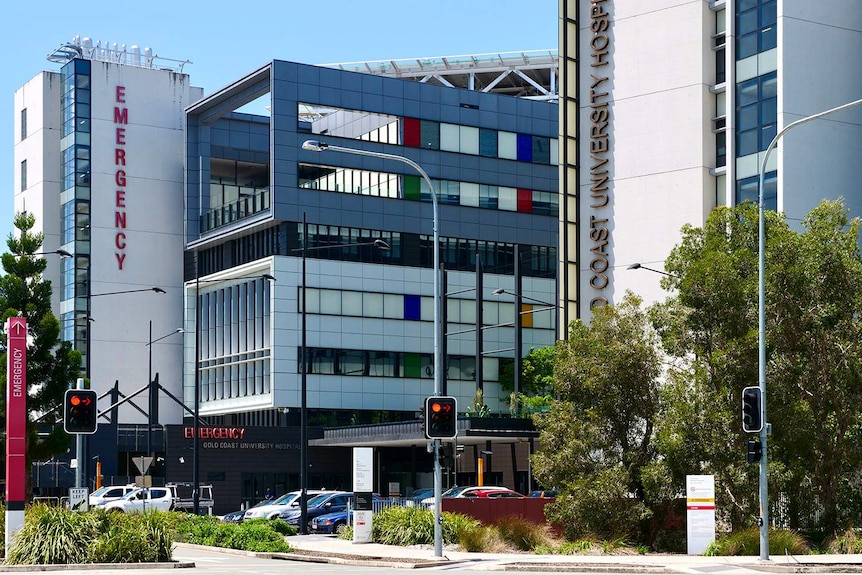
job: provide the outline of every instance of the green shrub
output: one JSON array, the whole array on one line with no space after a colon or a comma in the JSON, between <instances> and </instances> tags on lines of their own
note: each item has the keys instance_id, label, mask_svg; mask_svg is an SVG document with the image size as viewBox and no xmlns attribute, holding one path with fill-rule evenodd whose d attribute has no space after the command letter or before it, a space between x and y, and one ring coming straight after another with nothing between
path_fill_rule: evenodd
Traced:
<instances>
[{"instance_id":1,"label":"green shrub","mask_svg":"<svg viewBox=\"0 0 862 575\"><path fill-rule=\"evenodd\" d=\"M609 539L622 537L629 540L637 540L642 525L650 518L652 511L641 501L629 497L629 481L628 470L619 464L615 467L596 471L587 477L580 478L558 495L554 502L545 507L546 518L552 523L563 526L564 536L572 540L585 537L596 537L602 539Z\"/></svg>"},{"instance_id":2,"label":"green shrub","mask_svg":"<svg viewBox=\"0 0 862 575\"><path fill-rule=\"evenodd\" d=\"M29 507L26 512L24 526L17 534L6 559L7 564L57 564L155 562L170 560L172 543L171 530L164 514L156 512L143 515L109 514L99 510L89 513L70 511L64 508L39 504Z\"/></svg>"},{"instance_id":3,"label":"green shrub","mask_svg":"<svg viewBox=\"0 0 862 575\"><path fill-rule=\"evenodd\" d=\"M760 547L760 528L752 527L742 531L736 532L726 536L721 536L709 546L704 554L710 556L731 556L758 555ZM788 554L795 555L810 554L810 549L804 538L796 532L791 530L769 528L769 555L783 555Z\"/></svg>"},{"instance_id":4,"label":"green shrub","mask_svg":"<svg viewBox=\"0 0 862 575\"><path fill-rule=\"evenodd\" d=\"M31 506L25 514L24 526L17 533L13 543L7 551L6 564L76 564L89 562L89 543L98 537L99 520L96 515L87 513L74 513L60 507L54 507L41 504Z\"/></svg>"},{"instance_id":5,"label":"green shrub","mask_svg":"<svg viewBox=\"0 0 862 575\"><path fill-rule=\"evenodd\" d=\"M89 561L96 563L121 563L166 562L171 560L172 533L171 524L166 513L155 512L139 515L127 515L114 513L106 514L101 522L103 531L91 544Z\"/></svg>"},{"instance_id":6,"label":"green shrub","mask_svg":"<svg viewBox=\"0 0 862 575\"><path fill-rule=\"evenodd\" d=\"M426 508L416 506L412 507L393 506L374 513L372 525L372 540L377 543L404 546L434 543L434 513ZM442 539L444 544L454 544L459 542L460 534L464 531L477 528L480 524L477 520L462 514L442 512ZM348 526L337 535L339 539L349 540L353 538L353 526Z\"/></svg>"},{"instance_id":7,"label":"green shrub","mask_svg":"<svg viewBox=\"0 0 862 575\"><path fill-rule=\"evenodd\" d=\"M394 506L382 510L373 516L372 529L372 538L375 543L404 546L420 544L429 544L434 542L434 515L430 510L419 507L402 507Z\"/></svg>"},{"instance_id":8,"label":"green shrub","mask_svg":"<svg viewBox=\"0 0 862 575\"><path fill-rule=\"evenodd\" d=\"M518 516L511 516L497 520L493 525L500 535L501 539L509 543L519 550L524 551L530 551L540 546L549 546L553 544L553 538L547 525L539 525Z\"/></svg>"},{"instance_id":9,"label":"green shrub","mask_svg":"<svg viewBox=\"0 0 862 575\"><path fill-rule=\"evenodd\" d=\"M837 534L826 545L826 552L832 554L855 554L862 553L862 537L858 531L854 529L849 529L844 532Z\"/></svg>"},{"instance_id":10,"label":"green shrub","mask_svg":"<svg viewBox=\"0 0 862 575\"><path fill-rule=\"evenodd\" d=\"M267 519L253 520L239 524L221 522L217 517L188 515L188 519L177 524L177 533L181 541L189 543L257 552L288 552L293 549L284 539L284 534L295 534L296 530L281 521L272 521Z\"/></svg>"},{"instance_id":11,"label":"green shrub","mask_svg":"<svg viewBox=\"0 0 862 575\"><path fill-rule=\"evenodd\" d=\"M459 535L459 545L464 551L471 552L504 552L510 549L510 545L502 538L499 531L492 526L483 526L479 526L461 531Z\"/></svg>"}]
</instances>

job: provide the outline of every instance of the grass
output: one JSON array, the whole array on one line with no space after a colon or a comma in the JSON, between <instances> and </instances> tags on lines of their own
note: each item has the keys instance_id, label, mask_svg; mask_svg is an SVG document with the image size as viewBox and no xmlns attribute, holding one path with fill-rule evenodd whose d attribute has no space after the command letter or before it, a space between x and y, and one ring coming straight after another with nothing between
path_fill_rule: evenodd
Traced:
<instances>
[{"instance_id":1,"label":"grass","mask_svg":"<svg viewBox=\"0 0 862 575\"><path fill-rule=\"evenodd\" d=\"M758 555L760 543L760 528L752 527L745 530L719 537L709 546L704 554L708 556L739 556ZM802 535L793 530L769 528L769 555L802 555L811 553L811 549Z\"/></svg>"},{"instance_id":2,"label":"grass","mask_svg":"<svg viewBox=\"0 0 862 575\"><path fill-rule=\"evenodd\" d=\"M88 513L71 512L63 508L44 505L32 505L26 512L24 525L16 535L12 546L7 550L6 563L10 565L155 562L170 561L172 542L171 529L162 514L129 515L109 514L101 510Z\"/></svg>"}]
</instances>

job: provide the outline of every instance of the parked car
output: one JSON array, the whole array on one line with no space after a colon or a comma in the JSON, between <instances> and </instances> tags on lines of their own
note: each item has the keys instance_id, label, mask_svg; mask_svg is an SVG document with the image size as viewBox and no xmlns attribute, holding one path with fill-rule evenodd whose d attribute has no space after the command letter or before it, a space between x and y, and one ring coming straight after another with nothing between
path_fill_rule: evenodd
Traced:
<instances>
[{"instance_id":1,"label":"parked car","mask_svg":"<svg viewBox=\"0 0 862 575\"><path fill-rule=\"evenodd\" d=\"M508 488L500 486L455 486L442 493L442 498L461 498L468 497L470 493L478 490L486 492L495 490L498 491L502 490L511 491ZM433 495L422 500L421 503L426 506L433 509L435 501Z\"/></svg>"},{"instance_id":2,"label":"parked car","mask_svg":"<svg viewBox=\"0 0 862 575\"><path fill-rule=\"evenodd\" d=\"M495 499L500 498L525 498L524 495L513 490L508 489L488 488L483 488L469 491L464 494L463 497L468 498L491 498Z\"/></svg>"},{"instance_id":3,"label":"parked car","mask_svg":"<svg viewBox=\"0 0 862 575\"><path fill-rule=\"evenodd\" d=\"M124 495L138 488L134 483L121 486L104 486L99 488L89 495L89 507L101 507L111 501L119 499Z\"/></svg>"},{"instance_id":4,"label":"parked car","mask_svg":"<svg viewBox=\"0 0 862 575\"><path fill-rule=\"evenodd\" d=\"M434 496L434 488L421 488L413 491L412 495L410 497L411 500L416 503L420 503L423 499Z\"/></svg>"},{"instance_id":5,"label":"parked car","mask_svg":"<svg viewBox=\"0 0 862 575\"><path fill-rule=\"evenodd\" d=\"M193 499L183 493L182 488L188 488L190 484L168 484L162 487L138 488L128 493L119 499L109 502L104 505L105 510L109 511L131 513L143 513L151 511L192 511L194 507ZM198 510L206 513L211 511L213 504L212 485L199 485L200 493L198 500Z\"/></svg>"},{"instance_id":6,"label":"parked car","mask_svg":"<svg viewBox=\"0 0 862 575\"><path fill-rule=\"evenodd\" d=\"M265 500L252 507L246 511L243 520L259 518L275 519L283 511L291 505L295 505L298 510L299 506L299 499L300 491L291 491L274 500ZM306 490L308 499L327 491L321 490Z\"/></svg>"},{"instance_id":7,"label":"parked car","mask_svg":"<svg viewBox=\"0 0 862 575\"><path fill-rule=\"evenodd\" d=\"M346 509L328 513L315 517L309 521L309 526L312 531L316 533L333 534L340 533L345 526L352 524L353 518L353 510L351 506L349 511ZM373 501L377 502L386 501L378 493L373 493ZM373 505L374 509L377 510L379 506Z\"/></svg>"},{"instance_id":8,"label":"parked car","mask_svg":"<svg viewBox=\"0 0 862 575\"><path fill-rule=\"evenodd\" d=\"M242 509L240 510L231 512L226 514L222 516L222 521L226 522L235 523L241 523L247 510Z\"/></svg>"},{"instance_id":9,"label":"parked car","mask_svg":"<svg viewBox=\"0 0 862 575\"><path fill-rule=\"evenodd\" d=\"M314 518L332 512L346 510L349 504L351 504L354 496L352 492L338 491L319 494L307 501L307 518L309 522ZM278 514L278 518L295 527L299 526L301 515L301 509L298 501L294 501L297 505L290 504L287 509Z\"/></svg>"},{"instance_id":10,"label":"parked car","mask_svg":"<svg viewBox=\"0 0 862 575\"><path fill-rule=\"evenodd\" d=\"M537 498L552 498L557 497L558 492L555 490L535 490L530 493L530 497Z\"/></svg>"},{"instance_id":11,"label":"parked car","mask_svg":"<svg viewBox=\"0 0 862 575\"><path fill-rule=\"evenodd\" d=\"M108 503L103 507L108 511L130 513L143 513L151 511L169 511L173 509L174 498L172 492L168 489L164 487L159 487L155 488L138 488L128 493L121 498Z\"/></svg>"},{"instance_id":12,"label":"parked car","mask_svg":"<svg viewBox=\"0 0 862 575\"><path fill-rule=\"evenodd\" d=\"M336 534L341 532L348 524L352 523L353 514L352 509L348 514L348 510L342 510L321 515L312 519L309 523L311 530L316 533L331 534Z\"/></svg>"}]
</instances>

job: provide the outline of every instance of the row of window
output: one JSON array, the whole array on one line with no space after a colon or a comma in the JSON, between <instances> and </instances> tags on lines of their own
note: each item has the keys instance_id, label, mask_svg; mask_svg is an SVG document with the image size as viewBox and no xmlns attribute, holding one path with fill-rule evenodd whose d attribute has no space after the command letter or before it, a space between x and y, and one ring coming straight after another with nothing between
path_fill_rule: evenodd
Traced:
<instances>
[{"instance_id":1,"label":"row of window","mask_svg":"<svg viewBox=\"0 0 862 575\"><path fill-rule=\"evenodd\" d=\"M765 150L777 133L777 72L767 74L738 83L736 87L736 116L737 120L736 147L736 154L738 158Z\"/></svg>"},{"instance_id":2,"label":"row of window","mask_svg":"<svg viewBox=\"0 0 862 575\"><path fill-rule=\"evenodd\" d=\"M558 155L556 138L517 133L450 124L413 118L403 118L404 146L446 151L539 164L556 164Z\"/></svg>"},{"instance_id":3,"label":"row of window","mask_svg":"<svg viewBox=\"0 0 862 575\"><path fill-rule=\"evenodd\" d=\"M758 193L758 176L737 180L735 199L737 205L745 201L749 201L756 204L759 202ZM765 209L770 210L777 211L777 171L764 173L764 185L763 196Z\"/></svg>"},{"instance_id":4,"label":"row of window","mask_svg":"<svg viewBox=\"0 0 862 575\"><path fill-rule=\"evenodd\" d=\"M90 167L90 146L86 145L71 145L63 150L62 155L63 191L76 187L89 187L91 170Z\"/></svg>"},{"instance_id":5,"label":"row of window","mask_svg":"<svg viewBox=\"0 0 862 575\"><path fill-rule=\"evenodd\" d=\"M207 281L199 285L199 298L201 307L199 336L200 340L200 357L205 361L268 349L270 345L270 282L260 277L228 280L229 285L220 285L216 290L206 286Z\"/></svg>"},{"instance_id":6,"label":"row of window","mask_svg":"<svg viewBox=\"0 0 862 575\"><path fill-rule=\"evenodd\" d=\"M91 114L90 105L91 101L90 78L91 68L89 59L74 59L64 66L61 71L61 109L63 137L67 136L75 132L90 132L90 122Z\"/></svg>"},{"instance_id":7,"label":"row of window","mask_svg":"<svg viewBox=\"0 0 862 575\"><path fill-rule=\"evenodd\" d=\"M777 47L777 0L737 0L736 15L736 59L740 60Z\"/></svg>"},{"instance_id":8,"label":"row of window","mask_svg":"<svg viewBox=\"0 0 862 575\"><path fill-rule=\"evenodd\" d=\"M66 340L73 340L75 348L85 353L89 336L88 321L86 317L89 288L87 279L90 262L90 149L91 93L90 84L91 64L89 60L75 58L61 68L61 106L63 138L69 145L61 151L61 170L64 192L71 191L68 195L64 193L64 201L61 207L63 244L75 244L71 250L76 257L63 260L63 301L74 300L74 312L64 315L64 332ZM89 361L85 356L82 363Z\"/></svg>"},{"instance_id":9,"label":"row of window","mask_svg":"<svg viewBox=\"0 0 862 575\"><path fill-rule=\"evenodd\" d=\"M328 135L383 143L519 161L537 164L556 165L558 156L558 142L557 138L488 129L406 117L401 117L340 108L325 108L301 102L298 106L299 129L318 135Z\"/></svg>"},{"instance_id":10,"label":"row of window","mask_svg":"<svg viewBox=\"0 0 862 575\"><path fill-rule=\"evenodd\" d=\"M433 298L429 296L421 296L413 294L388 294L334 289L306 288L306 311L311 314L433 322ZM487 327L491 326L514 325L514 306L512 302L493 301L484 300L483 305L483 326ZM522 326L526 328L553 329L555 324L553 311L545 306L521 303ZM446 322L474 325L476 321L476 300L448 298L446 304ZM298 286L298 313L301 313L301 296L302 288ZM549 313L537 313L545 310Z\"/></svg>"},{"instance_id":11,"label":"row of window","mask_svg":"<svg viewBox=\"0 0 862 575\"><path fill-rule=\"evenodd\" d=\"M270 358L267 350L264 357L256 359L245 359L214 365L201 365L199 376L200 378L201 401L204 402L268 394L270 393Z\"/></svg>"},{"instance_id":12,"label":"row of window","mask_svg":"<svg viewBox=\"0 0 862 575\"><path fill-rule=\"evenodd\" d=\"M391 232L358 228L308 224L308 258L428 268L433 267L433 242L431 236L412 233ZM302 248L302 223L286 222L270 228L200 251L200 275L206 275L275 255L297 256ZM448 271L475 271L477 256L487 273L513 275L515 266L515 245L510 243L444 237L440 239L440 258ZM520 247L520 271L523 276L556 278L557 260L557 247L522 245ZM381 250L371 245L345 247L346 244L370 243L380 238L389 244L390 250ZM194 275L187 275L186 280L192 280Z\"/></svg>"},{"instance_id":13,"label":"row of window","mask_svg":"<svg viewBox=\"0 0 862 575\"><path fill-rule=\"evenodd\" d=\"M322 348L306 348L306 374L370 377L433 379L434 375L433 354L427 354L404 352L353 350ZM476 381L476 356L464 356L450 355L445 358L446 369L444 376L447 381ZM501 372L515 363L511 358L496 358L482 357L483 381L499 381ZM301 357L302 348L297 348L297 357ZM298 372L301 372L301 363L298 362Z\"/></svg>"},{"instance_id":14,"label":"row of window","mask_svg":"<svg viewBox=\"0 0 862 575\"><path fill-rule=\"evenodd\" d=\"M394 198L401 197L407 200L431 201L431 189L423 177L411 175L400 175L382 172L349 169L330 166L299 164L299 186L301 188ZM432 180L439 203L444 204L485 208L553 216L559 215L558 193L508 187L447 180Z\"/></svg>"}]
</instances>

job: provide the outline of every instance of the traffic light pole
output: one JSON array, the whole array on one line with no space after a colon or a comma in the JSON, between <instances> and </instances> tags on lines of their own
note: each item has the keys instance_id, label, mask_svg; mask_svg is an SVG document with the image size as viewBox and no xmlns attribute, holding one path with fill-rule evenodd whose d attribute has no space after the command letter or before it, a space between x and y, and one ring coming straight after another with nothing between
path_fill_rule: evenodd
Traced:
<instances>
[{"instance_id":1,"label":"traffic light pole","mask_svg":"<svg viewBox=\"0 0 862 575\"><path fill-rule=\"evenodd\" d=\"M84 487L83 471L85 463L83 451L84 445L84 436L79 433L76 436L76 459L75 482L75 486L78 488ZM76 384L76 389L80 390L84 389L84 378L78 378ZM87 359L89 362L89 357Z\"/></svg>"}]
</instances>

